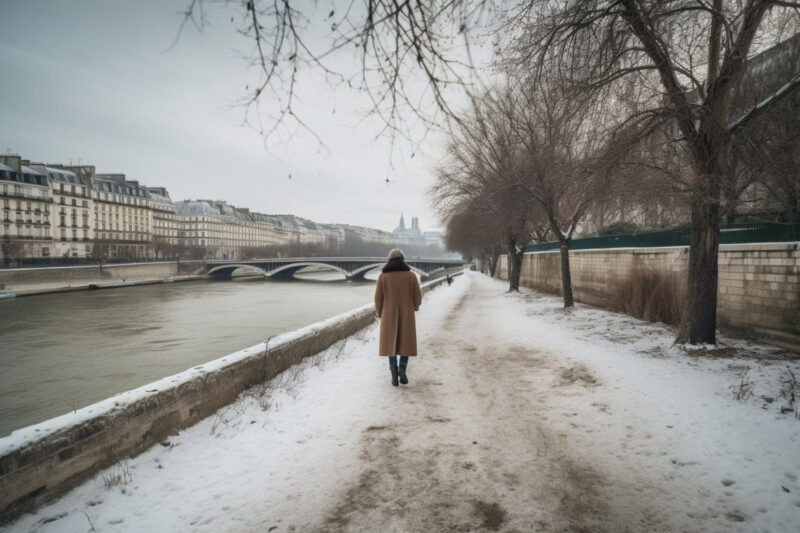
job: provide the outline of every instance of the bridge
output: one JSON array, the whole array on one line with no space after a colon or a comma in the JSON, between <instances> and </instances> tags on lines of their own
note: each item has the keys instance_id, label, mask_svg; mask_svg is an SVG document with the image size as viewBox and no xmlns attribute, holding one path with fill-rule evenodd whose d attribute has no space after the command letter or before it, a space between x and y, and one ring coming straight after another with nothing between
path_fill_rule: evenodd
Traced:
<instances>
[{"instance_id":1,"label":"bridge","mask_svg":"<svg viewBox=\"0 0 800 533\"><path fill-rule=\"evenodd\" d=\"M243 260L236 262L220 260L206 262L206 275L216 280L228 280L232 279L234 271L241 269L272 279L292 280L297 272L311 266L323 266L331 270L339 272L349 281L358 281L363 280L366 273L374 269L384 267L387 258L365 257L306 257L304 258L278 258ZM405 263L424 280L443 273L448 269L464 266L463 260L433 259L418 258L416 259L407 259Z\"/></svg>"}]
</instances>

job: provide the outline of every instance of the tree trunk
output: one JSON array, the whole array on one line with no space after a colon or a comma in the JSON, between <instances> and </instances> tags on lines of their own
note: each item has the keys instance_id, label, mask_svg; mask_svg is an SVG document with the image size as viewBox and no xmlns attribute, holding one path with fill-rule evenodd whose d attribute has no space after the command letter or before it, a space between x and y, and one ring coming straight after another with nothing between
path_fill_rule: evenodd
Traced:
<instances>
[{"instance_id":1,"label":"tree trunk","mask_svg":"<svg viewBox=\"0 0 800 533\"><path fill-rule=\"evenodd\" d=\"M569 262L569 240L560 240L560 247L561 270L562 280L562 291L565 309L566 308L575 306L574 305L571 281L571 276Z\"/></svg>"},{"instance_id":2,"label":"tree trunk","mask_svg":"<svg viewBox=\"0 0 800 533\"><path fill-rule=\"evenodd\" d=\"M489 268L490 278L494 278L496 274L496 270L499 259L499 255L495 253L494 253L490 255Z\"/></svg>"},{"instance_id":3,"label":"tree trunk","mask_svg":"<svg viewBox=\"0 0 800 533\"><path fill-rule=\"evenodd\" d=\"M688 291L683 317L676 342L695 344L704 343L715 344L718 273L719 223L719 203L714 198L712 185L711 196L696 192L692 202L690 246L689 250Z\"/></svg>"},{"instance_id":4,"label":"tree trunk","mask_svg":"<svg viewBox=\"0 0 800 533\"><path fill-rule=\"evenodd\" d=\"M508 235L508 260L509 282L509 292L515 291L519 292L519 284L523 255L523 251L517 245L516 239L512 235Z\"/></svg>"}]
</instances>

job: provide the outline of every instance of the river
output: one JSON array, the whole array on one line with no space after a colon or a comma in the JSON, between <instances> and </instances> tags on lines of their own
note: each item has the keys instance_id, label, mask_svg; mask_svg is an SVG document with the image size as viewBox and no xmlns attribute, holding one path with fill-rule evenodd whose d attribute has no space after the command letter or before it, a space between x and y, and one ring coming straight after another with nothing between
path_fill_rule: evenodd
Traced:
<instances>
[{"instance_id":1,"label":"river","mask_svg":"<svg viewBox=\"0 0 800 533\"><path fill-rule=\"evenodd\" d=\"M371 302L374 289L373 282L320 281L337 275L321 272L303 276L302 280L284 282L248 278L225 282L203 281L172 283L105 290L64 293L0 300L0 438L20 428L54 417L253 345L279 333L293 330Z\"/></svg>"}]
</instances>

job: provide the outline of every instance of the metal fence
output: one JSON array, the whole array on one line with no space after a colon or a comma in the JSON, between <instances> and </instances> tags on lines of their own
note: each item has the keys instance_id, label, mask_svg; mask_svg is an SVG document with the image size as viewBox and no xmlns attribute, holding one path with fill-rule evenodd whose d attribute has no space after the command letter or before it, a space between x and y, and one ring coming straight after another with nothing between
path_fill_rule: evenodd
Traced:
<instances>
[{"instance_id":1,"label":"metal fence","mask_svg":"<svg viewBox=\"0 0 800 533\"><path fill-rule=\"evenodd\" d=\"M572 240L569 244L570 250L621 248L634 248L684 246L688 246L690 241L690 227L681 227L668 230L633 234L624 234L590 237ZM720 228L719 244L737 244L800 241L800 223L752 222L745 222L726 225ZM525 247L524 252L537 252L559 250L559 243L556 241L536 244Z\"/></svg>"}]
</instances>

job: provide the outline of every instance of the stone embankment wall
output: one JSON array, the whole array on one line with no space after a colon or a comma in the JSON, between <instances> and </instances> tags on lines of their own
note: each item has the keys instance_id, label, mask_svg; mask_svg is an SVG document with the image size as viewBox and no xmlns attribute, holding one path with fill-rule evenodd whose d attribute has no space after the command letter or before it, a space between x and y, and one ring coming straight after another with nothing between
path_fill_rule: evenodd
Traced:
<instances>
[{"instance_id":1,"label":"stone embankment wall","mask_svg":"<svg viewBox=\"0 0 800 533\"><path fill-rule=\"evenodd\" d=\"M110 264L101 266L51 267L12 269L0 269L0 289L14 292L21 296L32 294L86 289L91 285L102 287L131 285L173 279L182 279L187 276L194 276L202 267L202 261L183 261L179 262L168 262Z\"/></svg>"},{"instance_id":2,"label":"stone embankment wall","mask_svg":"<svg viewBox=\"0 0 800 533\"><path fill-rule=\"evenodd\" d=\"M234 401L247 387L268 380L309 356L314 355L376 321L373 305L368 305L348 313L272 339L268 346L263 343L179 374L79 410L75 413L20 430L0 440L0 524L70 488L123 458L137 455L181 429L192 425ZM422 290L426 292L447 280L443 278L423 285Z\"/></svg>"},{"instance_id":3,"label":"stone embankment wall","mask_svg":"<svg viewBox=\"0 0 800 533\"><path fill-rule=\"evenodd\" d=\"M770 243L766 244L722 245L719 252L718 323L723 330L800 350L800 243ZM648 270L674 274L685 289L688 264L688 247L669 247L662 248L579 250L570 251L570 262L574 296L577 301L601 307L608 307L618 287L637 270ZM557 293L561 291L560 259L558 251L525 254L520 283L527 287ZM507 279L507 257L502 257L497 272L498 278Z\"/></svg>"}]
</instances>

